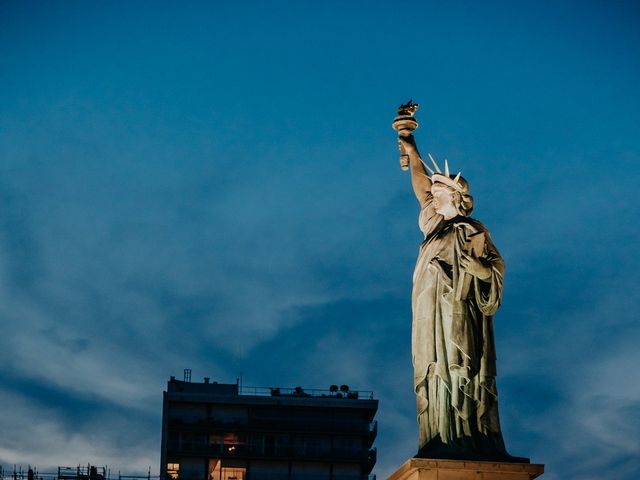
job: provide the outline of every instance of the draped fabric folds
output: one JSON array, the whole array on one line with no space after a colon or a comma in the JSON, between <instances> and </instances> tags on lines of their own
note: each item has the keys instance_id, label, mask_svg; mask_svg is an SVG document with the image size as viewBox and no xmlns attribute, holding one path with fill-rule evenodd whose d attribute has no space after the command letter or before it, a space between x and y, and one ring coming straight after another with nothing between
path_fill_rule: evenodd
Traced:
<instances>
[{"instance_id":1,"label":"draped fabric folds","mask_svg":"<svg viewBox=\"0 0 640 480\"><path fill-rule=\"evenodd\" d=\"M501 434L498 413L496 381L496 360L493 327L493 315L501 304L503 282L504 264L485 227L479 222L471 218L460 216L447 220L435 212L430 199L423 205L419 223L425 237L415 267L413 293L412 356L421 452L428 454L430 448L459 453L470 458L507 456ZM491 277L482 281L459 268L462 252L476 256L491 269Z\"/></svg>"}]
</instances>

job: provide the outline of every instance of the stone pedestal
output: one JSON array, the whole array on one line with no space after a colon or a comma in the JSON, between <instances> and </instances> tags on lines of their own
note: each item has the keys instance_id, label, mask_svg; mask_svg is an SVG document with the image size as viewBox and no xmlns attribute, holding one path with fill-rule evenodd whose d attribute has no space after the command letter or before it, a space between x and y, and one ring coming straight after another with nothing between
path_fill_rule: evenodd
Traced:
<instances>
[{"instance_id":1,"label":"stone pedestal","mask_svg":"<svg viewBox=\"0 0 640 480\"><path fill-rule=\"evenodd\" d=\"M541 475L544 471L544 465L540 464L494 462L455 460L447 460L412 458L401 465L387 480L531 480Z\"/></svg>"}]
</instances>

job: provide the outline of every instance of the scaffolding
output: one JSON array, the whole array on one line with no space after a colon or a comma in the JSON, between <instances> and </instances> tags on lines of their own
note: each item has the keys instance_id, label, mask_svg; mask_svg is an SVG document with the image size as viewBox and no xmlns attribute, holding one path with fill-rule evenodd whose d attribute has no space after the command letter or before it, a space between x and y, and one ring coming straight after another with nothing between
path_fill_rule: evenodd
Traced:
<instances>
[{"instance_id":1,"label":"scaffolding","mask_svg":"<svg viewBox=\"0 0 640 480\"><path fill-rule=\"evenodd\" d=\"M88 464L86 466L82 465L75 467L67 467L59 466L56 472L40 472L34 467L28 466L26 470L21 466L14 465L12 471L8 471L0 464L0 480L155 480L159 479L159 475L151 475L151 469L149 468L146 475L123 475L119 470L117 474L112 475L110 469L106 466L100 467Z\"/></svg>"}]
</instances>

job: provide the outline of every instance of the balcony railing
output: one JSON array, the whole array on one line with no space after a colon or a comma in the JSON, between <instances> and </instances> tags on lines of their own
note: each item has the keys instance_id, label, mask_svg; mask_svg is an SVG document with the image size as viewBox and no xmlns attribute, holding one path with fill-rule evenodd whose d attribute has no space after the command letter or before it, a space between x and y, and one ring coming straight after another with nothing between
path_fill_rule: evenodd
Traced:
<instances>
[{"instance_id":1,"label":"balcony railing","mask_svg":"<svg viewBox=\"0 0 640 480\"><path fill-rule=\"evenodd\" d=\"M169 420L169 426L171 430L197 430L206 431L217 429L259 430L263 429L285 431L313 431L361 434L371 434L376 435L378 427L377 421L369 422L346 420L348 421L336 420L305 419L277 418L239 418L222 420L218 419L187 421L176 419Z\"/></svg>"},{"instance_id":2,"label":"balcony railing","mask_svg":"<svg viewBox=\"0 0 640 480\"><path fill-rule=\"evenodd\" d=\"M250 480L376 480L376 474L352 475L334 475L310 474L306 473L302 474L290 473L267 473L257 472L248 470L246 478ZM203 477L198 475L194 475L189 477L183 475L180 479L183 480L208 480L208 477Z\"/></svg>"},{"instance_id":3,"label":"balcony railing","mask_svg":"<svg viewBox=\"0 0 640 480\"><path fill-rule=\"evenodd\" d=\"M173 454L189 454L209 456L214 456L220 458L248 457L269 458L291 458L347 460L365 462L372 465L376 463L377 453L376 448L365 449L343 448L345 449L305 445L275 445L271 446L239 444L210 444L195 442L186 442L170 441L167 449Z\"/></svg>"}]
</instances>

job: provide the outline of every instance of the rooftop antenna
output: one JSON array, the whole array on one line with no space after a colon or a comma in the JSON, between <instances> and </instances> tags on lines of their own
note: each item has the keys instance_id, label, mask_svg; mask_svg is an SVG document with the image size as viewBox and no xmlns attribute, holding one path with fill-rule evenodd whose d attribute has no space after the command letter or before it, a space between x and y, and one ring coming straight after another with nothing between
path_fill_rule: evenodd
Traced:
<instances>
[{"instance_id":1,"label":"rooftop antenna","mask_svg":"<svg viewBox=\"0 0 640 480\"><path fill-rule=\"evenodd\" d=\"M184 382L191 382L191 378L192 370L190 369L184 369Z\"/></svg>"}]
</instances>

